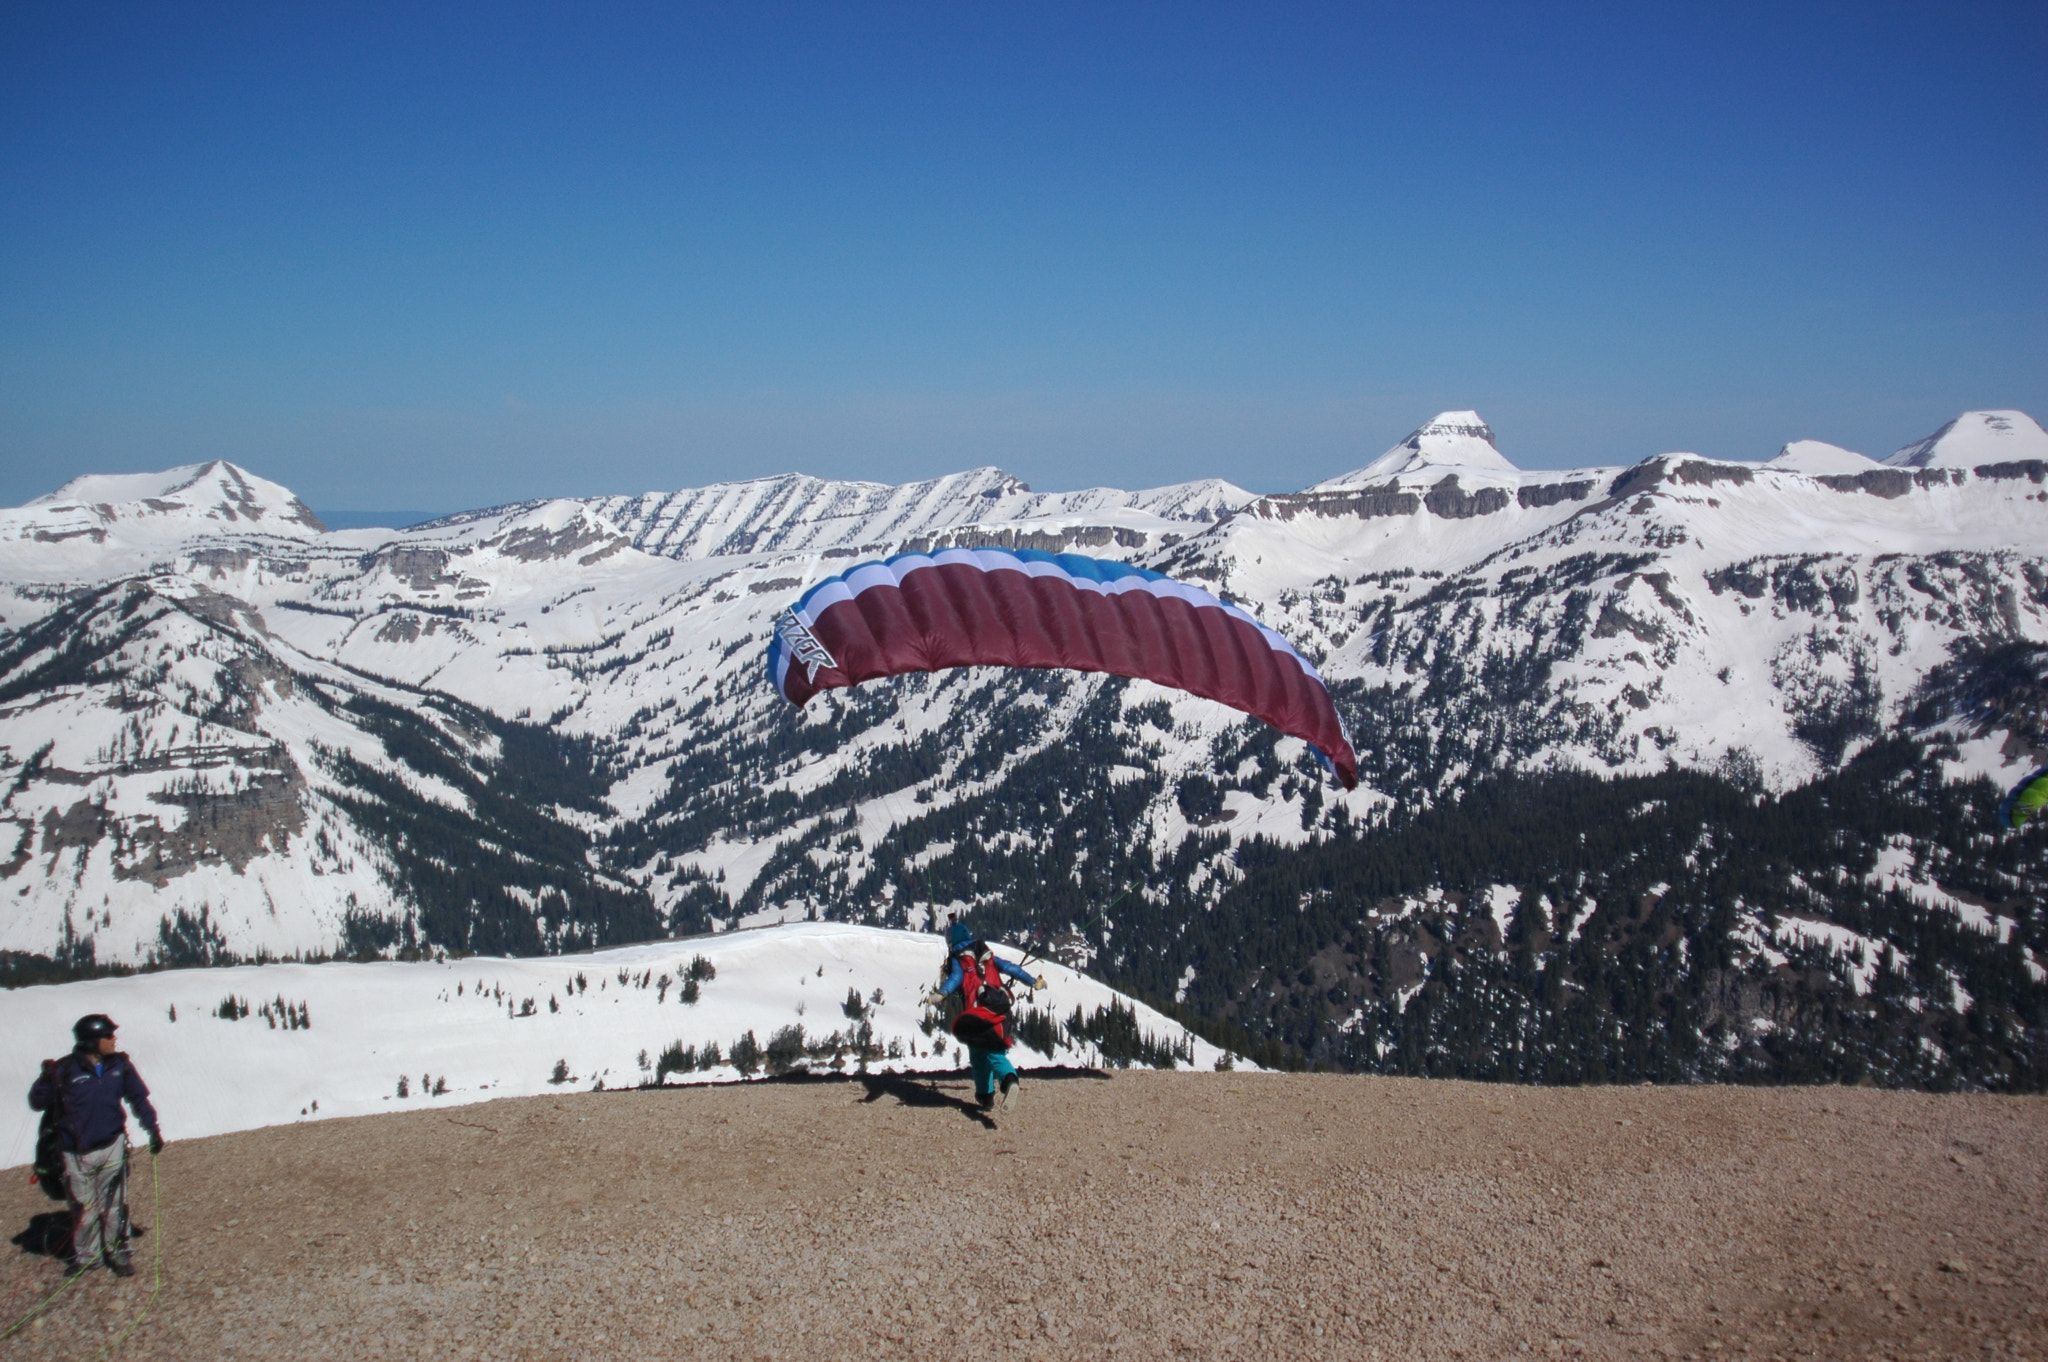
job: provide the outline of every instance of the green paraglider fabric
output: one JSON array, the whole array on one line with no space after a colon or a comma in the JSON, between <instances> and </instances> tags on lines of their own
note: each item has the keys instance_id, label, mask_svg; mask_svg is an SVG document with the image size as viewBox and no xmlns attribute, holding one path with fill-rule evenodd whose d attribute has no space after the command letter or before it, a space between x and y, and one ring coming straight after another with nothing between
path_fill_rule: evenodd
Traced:
<instances>
[{"instance_id":1,"label":"green paraglider fabric","mask_svg":"<svg viewBox=\"0 0 2048 1362\"><path fill-rule=\"evenodd\" d=\"M2007 827L2018 828L2024 826L2040 814L2044 806L2048 804L2048 767L2034 772L2011 791L2000 804L1999 819Z\"/></svg>"}]
</instances>

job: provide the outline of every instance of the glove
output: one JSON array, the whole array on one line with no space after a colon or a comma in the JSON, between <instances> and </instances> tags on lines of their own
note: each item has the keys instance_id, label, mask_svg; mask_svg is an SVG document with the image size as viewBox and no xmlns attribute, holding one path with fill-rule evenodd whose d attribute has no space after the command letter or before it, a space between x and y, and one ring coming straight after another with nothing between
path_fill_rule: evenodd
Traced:
<instances>
[{"instance_id":1,"label":"glove","mask_svg":"<svg viewBox=\"0 0 2048 1362\"><path fill-rule=\"evenodd\" d=\"M1033 980L1032 987L1034 991L1044 991L1048 986L1048 979L1044 976L1039 976Z\"/></svg>"},{"instance_id":2,"label":"glove","mask_svg":"<svg viewBox=\"0 0 2048 1362\"><path fill-rule=\"evenodd\" d=\"M165 1141L160 1132L152 1131L149 1136L148 1147L152 1156L159 1155L165 1146Z\"/></svg>"},{"instance_id":3,"label":"glove","mask_svg":"<svg viewBox=\"0 0 2048 1362\"><path fill-rule=\"evenodd\" d=\"M946 995L938 990L932 990L924 996L923 1001L926 1006L937 1007L942 1004Z\"/></svg>"},{"instance_id":4,"label":"glove","mask_svg":"<svg viewBox=\"0 0 2048 1362\"><path fill-rule=\"evenodd\" d=\"M58 1061L53 1059L46 1059L41 1062L41 1073L44 1078L54 1079L58 1069Z\"/></svg>"}]
</instances>

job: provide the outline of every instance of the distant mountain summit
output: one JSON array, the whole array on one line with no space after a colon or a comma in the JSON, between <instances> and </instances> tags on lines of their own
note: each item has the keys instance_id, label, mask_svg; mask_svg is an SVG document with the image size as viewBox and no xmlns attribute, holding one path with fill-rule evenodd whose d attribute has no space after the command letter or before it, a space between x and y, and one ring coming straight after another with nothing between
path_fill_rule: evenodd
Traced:
<instances>
[{"instance_id":1,"label":"distant mountain summit","mask_svg":"<svg viewBox=\"0 0 2048 1362\"><path fill-rule=\"evenodd\" d=\"M1963 413L1926 438L1904 447L1882 461L1889 466L1920 468L1970 468L2001 463L2048 460L2048 433L2028 414L2015 410L1984 410Z\"/></svg>"},{"instance_id":2,"label":"distant mountain summit","mask_svg":"<svg viewBox=\"0 0 2048 1362\"><path fill-rule=\"evenodd\" d=\"M184 534L234 530L300 536L326 532L326 524L290 490L220 459L151 473L80 476L54 492L0 513L0 539L23 538L43 542L83 539L101 543L109 525L151 525Z\"/></svg>"},{"instance_id":3,"label":"distant mountain summit","mask_svg":"<svg viewBox=\"0 0 2048 1362\"><path fill-rule=\"evenodd\" d=\"M1861 453L1818 440L1795 440L1784 445L1776 456L1765 462L1765 467L1819 476L1862 474L1878 467L1878 462Z\"/></svg>"},{"instance_id":4,"label":"distant mountain summit","mask_svg":"<svg viewBox=\"0 0 2048 1362\"><path fill-rule=\"evenodd\" d=\"M1364 468L1315 484L1306 491L1319 492L1346 490L1406 474L1423 473L1438 469L1481 472L1486 474L1516 476L1521 471L1498 451L1492 430L1475 410L1443 411Z\"/></svg>"}]
</instances>

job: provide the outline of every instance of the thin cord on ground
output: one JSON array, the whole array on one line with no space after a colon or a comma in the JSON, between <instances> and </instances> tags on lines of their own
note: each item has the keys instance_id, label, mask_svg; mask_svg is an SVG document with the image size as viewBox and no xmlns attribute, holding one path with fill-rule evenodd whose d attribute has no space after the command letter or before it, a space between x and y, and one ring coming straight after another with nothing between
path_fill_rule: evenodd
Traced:
<instances>
[{"instance_id":1,"label":"thin cord on ground","mask_svg":"<svg viewBox=\"0 0 2048 1362\"><path fill-rule=\"evenodd\" d=\"M25 1326L77 1282L78 1277L67 1277L0 1334L0 1341L4 1341Z\"/></svg>"},{"instance_id":2,"label":"thin cord on ground","mask_svg":"<svg viewBox=\"0 0 2048 1362\"><path fill-rule=\"evenodd\" d=\"M69 1277L64 1280L4 1331L0 1333L0 1342L12 1336L31 1321L78 1281L79 1277Z\"/></svg>"},{"instance_id":3,"label":"thin cord on ground","mask_svg":"<svg viewBox=\"0 0 2048 1362\"><path fill-rule=\"evenodd\" d=\"M154 1216L151 1231L153 1247L154 1281L152 1290L143 1307L125 1329L97 1355L94 1362L102 1362L131 1335L153 1308L162 1288L163 1217L161 1211L161 1189L156 1154L151 1153ZM66 1292L84 1278L84 1273L66 1278L0 1334L0 1341L7 1339L27 1325Z\"/></svg>"}]
</instances>

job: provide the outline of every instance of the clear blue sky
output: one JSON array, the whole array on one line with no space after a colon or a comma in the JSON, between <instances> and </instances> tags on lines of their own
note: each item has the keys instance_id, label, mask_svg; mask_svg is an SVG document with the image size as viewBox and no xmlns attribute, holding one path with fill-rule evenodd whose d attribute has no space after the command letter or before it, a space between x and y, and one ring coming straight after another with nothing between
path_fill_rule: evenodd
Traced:
<instances>
[{"instance_id":1,"label":"clear blue sky","mask_svg":"<svg viewBox=\"0 0 2048 1362\"><path fill-rule=\"evenodd\" d=\"M1669 448L1754 459L1805 436L1884 454L1968 407L2048 407L2048 5L1361 6L1142 4L433 5L12 3L0 8L0 502L17 503L75 475L229 457L331 509L451 509L546 494L650 490L789 470L896 481L993 462L1046 489L1222 476L1262 491L1297 486L1365 462L1442 407L1477 407L1524 466L1628 461Z\"/></svg>"}]
</instances>

